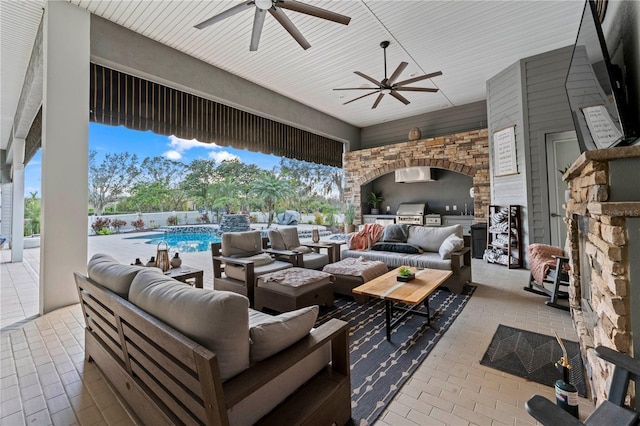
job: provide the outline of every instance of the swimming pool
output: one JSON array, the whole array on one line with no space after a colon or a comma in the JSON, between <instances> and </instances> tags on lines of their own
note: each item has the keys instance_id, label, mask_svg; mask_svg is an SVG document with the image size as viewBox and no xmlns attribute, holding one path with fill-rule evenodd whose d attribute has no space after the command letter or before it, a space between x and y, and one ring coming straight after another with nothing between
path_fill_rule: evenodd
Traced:
<instances>
[{"instance_id":1,"label":"swimming pool","mask_svg":"<svg viewBox=\"0 0 640 426\"><path fill-rule=\"evenodd\" d=\"M159 242L164 241L168 243L170 252L196 252L209 251L211 243L216 243L222 241L219 237L211 233L201 233L191 232L189 233L169 233L131 237L131 239L146 239L145 244L157 245Z\"/></svg>"}]
</instances>

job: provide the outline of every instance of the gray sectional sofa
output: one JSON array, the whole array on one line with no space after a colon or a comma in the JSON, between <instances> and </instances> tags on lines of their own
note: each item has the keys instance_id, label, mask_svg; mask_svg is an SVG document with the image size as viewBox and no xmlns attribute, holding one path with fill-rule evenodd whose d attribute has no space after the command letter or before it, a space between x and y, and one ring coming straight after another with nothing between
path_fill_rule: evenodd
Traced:
<instances>
[{"instance_id":1,"label":"gray sectional sofa","mask_svg":"<svg viewBox=\"0 0 640 426\"><path fill-rule=\"evenodd\" d=\"M472 279L470 239L463 236L462 225L457 225L442 227L429 227L413 225L395 224L386 226L378 239L370 242L369 247L364 250L357 250L350 248L350 239L354 234L347 235L347 249L342 251L342 259L363 257L370 260L383 261L390 269L405 265L420 268L451 270L454 274L442 285L459 294L466 283L470 283Z\"/></svg>"},{"instance_id":2,"label":"gray sectional sofa","mask_svg":"<svg viewBox=\"0 0 640 426\"><path fill-rule=\"evenodd\" d=\"M150 425L195 424L220 425L279 424L345 424L351 417L348 323L334 319L314 329L318 306L313 306L275 316L252 310L246 297L232 292L193 288L166 276L159 269L122 265L109 256L102 254L93 256L88 265L88 274L74 273L86 324L85 335L85 359L94 361L143 422Z\"/></svg>"}]
</instances>

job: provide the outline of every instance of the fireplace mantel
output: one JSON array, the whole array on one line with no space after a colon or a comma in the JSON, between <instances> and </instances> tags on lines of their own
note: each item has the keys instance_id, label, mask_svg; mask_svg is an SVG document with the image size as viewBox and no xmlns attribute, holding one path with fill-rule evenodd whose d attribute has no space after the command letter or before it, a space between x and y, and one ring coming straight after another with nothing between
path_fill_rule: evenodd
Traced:
<instances>
[{"instance_id":1,"label":"fireplace mantel","mask_svg":"<svg viewBox=\"0 0 640 426\"><path fill-rule=\"evenodd\" d=\"M612 372L611 366L599 359L594 353L593 348L602 345L633 355L640 347L640 338L633 339L633 329L636 324L635 333L640 336L640 292L636 287L632 292L631 277L635 279L635 287L640 286L636 234L636 229L640 216L640 190L638 184L640 165L640 146L631 146L584 152L572 165L562 177L569 183L570 197L566 205L567 241L571 269L569 294L573 321L578 333L582 354L592 386L592 395L599 402L605 400L608 380Z\"/></svg>"}]
</instances>

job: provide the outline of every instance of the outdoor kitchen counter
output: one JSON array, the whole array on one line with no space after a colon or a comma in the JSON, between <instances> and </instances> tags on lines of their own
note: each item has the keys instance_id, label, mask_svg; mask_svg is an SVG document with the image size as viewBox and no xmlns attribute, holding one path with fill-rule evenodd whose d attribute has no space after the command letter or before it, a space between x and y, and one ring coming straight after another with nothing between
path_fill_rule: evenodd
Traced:
<instances>
[{"instance_id":1,"label":"outdoor kitchen counter","mask_svg":"<svg viewBox=\"0 0 640 426\"><path fill-rule=\"evenodd\" d=\"M463 235L471 235L471 225L475 223L475 217L471 215L442 215L442 226L449 226L458 224L462 225L463 229Z\"/></svg>"},{"instance_id":2,"label":"outdoor kitchen counter","mask_svg":"<svg viewBox=\"0 0 640 426\"><path fill-rule=\"evenodd\" d=\"M380 219L387 220L393 220L395 221L396 216L392 214L377 214L379 215L364 214L363 217L363 224L374 223L376 223L376 220Z\"/></svg>"}]
</instances>

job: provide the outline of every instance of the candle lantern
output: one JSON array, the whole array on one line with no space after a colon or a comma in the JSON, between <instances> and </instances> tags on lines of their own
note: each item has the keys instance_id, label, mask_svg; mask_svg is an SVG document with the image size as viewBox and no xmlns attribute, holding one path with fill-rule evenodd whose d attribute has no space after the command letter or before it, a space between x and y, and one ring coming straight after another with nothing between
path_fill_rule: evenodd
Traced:
<instances>
[{"instance_id":1,"label":"candle lantern","mask_svg":"<svg viewBox=\"0 0 640 426\"><path fill-rule=\"evenodd\" d=\"M160 268L163 273L169 270L171 265L170 264L169 254L168 251L169 247L167 241L160 241L157 246L156 263L156 267Z\"/></svg>"}]
</instances>

